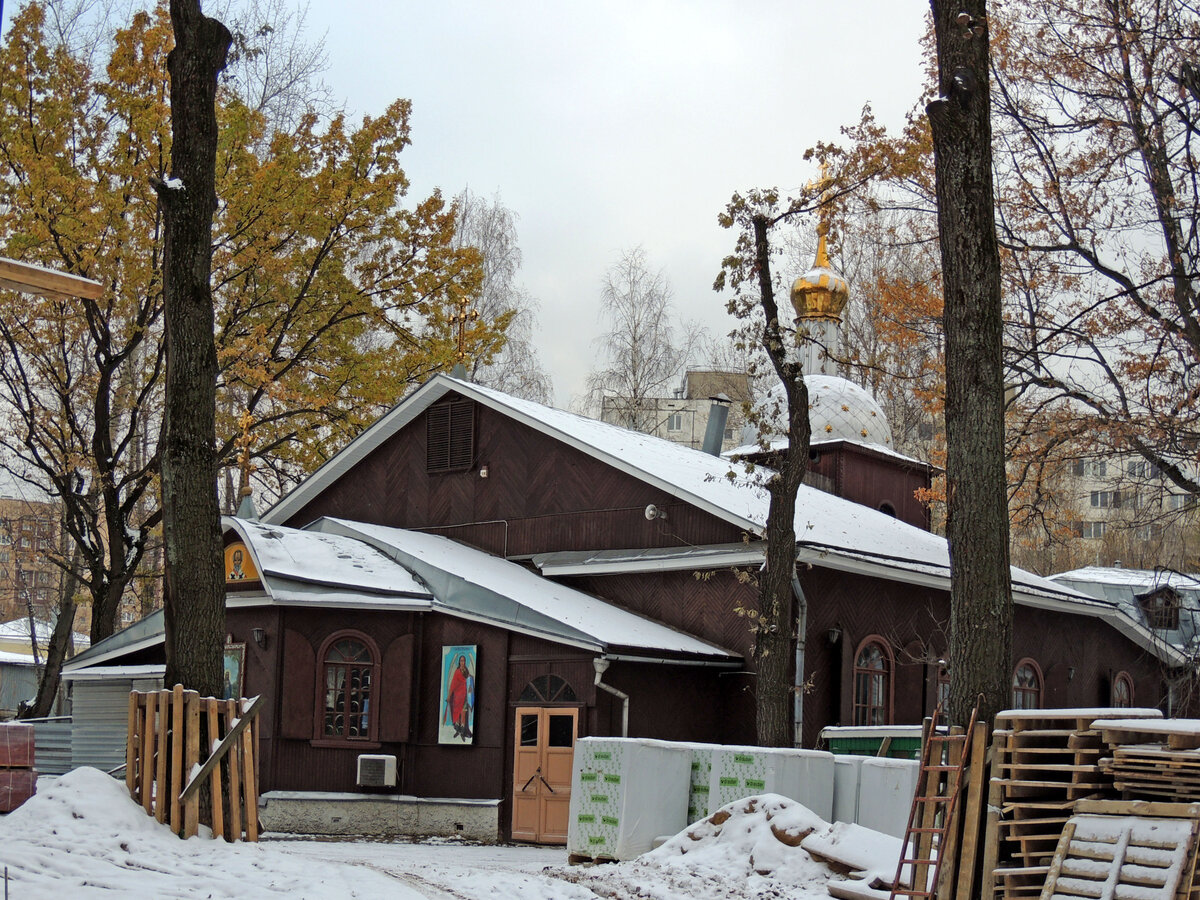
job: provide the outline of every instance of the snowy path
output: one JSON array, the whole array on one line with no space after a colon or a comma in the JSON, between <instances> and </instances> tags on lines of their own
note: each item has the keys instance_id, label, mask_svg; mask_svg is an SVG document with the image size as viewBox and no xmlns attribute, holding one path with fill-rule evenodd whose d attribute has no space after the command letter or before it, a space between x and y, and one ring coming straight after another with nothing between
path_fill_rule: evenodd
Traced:
<instances>
[{"instance_id":1,"label":"snowy path","mask_svg":"<svg viewBox=\"0 0 1200 900\"><path fill-rule=\"evenodd\" d=\"M450 841L323 840L266 835L259 844L227 843L202 837L181 841L130 800L122 784L94 769L79 769L60 778L40 781L38 795L0 821L0 865L7 872L9 895L16 900L271 900L710 900L827 900L826 883L839 877L799 845L810 837L826 856L857 859L851 867L869 875L894 872L900 841L854 826L830 825L798 803L771 793L735 802L673 837L663 847L623 864L568 867L565 849L522 845L479 845Z\"/></svg>"}]
</instances>

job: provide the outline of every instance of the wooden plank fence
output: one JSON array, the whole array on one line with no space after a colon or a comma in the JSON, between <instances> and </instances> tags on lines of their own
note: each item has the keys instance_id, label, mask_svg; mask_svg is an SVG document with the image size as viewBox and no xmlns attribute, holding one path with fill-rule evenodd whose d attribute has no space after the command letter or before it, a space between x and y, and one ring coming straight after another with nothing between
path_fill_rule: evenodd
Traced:
<instances>
[{"instance_id":1,"label":"wooden plank fence","mask_svg":"<svg viewBox=\"0 0 1200 900\"><path fill-rule=\"evenodd\" d=\"M126 781L131 797L151 815L183 838L197 835L201 821L201 787L207 783L211 800L203 824L211 827L213 835L232 840L258 841L258 712L263 699L241 700L206 698L177 684L172 691L131 692L129 700ZM207 733L207 753L201 757L201 725Z\"/></svg>"}]
</instances>

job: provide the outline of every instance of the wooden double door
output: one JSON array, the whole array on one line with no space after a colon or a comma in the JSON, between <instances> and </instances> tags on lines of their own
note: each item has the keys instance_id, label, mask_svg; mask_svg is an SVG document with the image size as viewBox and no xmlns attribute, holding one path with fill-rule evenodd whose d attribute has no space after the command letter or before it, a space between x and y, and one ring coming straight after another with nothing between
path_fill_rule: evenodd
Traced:
<instances>
[{"instance_id":1,"label":"wooden double door","mask_svg":"<svg viewBox=\"0 0 1200 900\"><path fill-rule=\"evenodd\" d=\"M574 749L578 726L578 708L517 707L515 717L514 772L511 835L514 840L548 844L566 844Z\"/></svg>"}]
</instances>

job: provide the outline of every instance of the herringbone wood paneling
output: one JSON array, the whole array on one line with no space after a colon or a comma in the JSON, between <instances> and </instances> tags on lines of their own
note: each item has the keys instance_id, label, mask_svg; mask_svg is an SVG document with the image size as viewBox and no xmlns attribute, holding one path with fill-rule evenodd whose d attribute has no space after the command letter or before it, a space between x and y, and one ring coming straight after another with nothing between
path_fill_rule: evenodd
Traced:
<instances>
[{"instance_id":1,"label":"herringbone wood paneling","mask_svg":"<svg viewBox=\"0 0 1200 900\"><path fill-rule=\"evenodd\" d=\"M476 461L470 471L429 475L425 469L426 426L422 416L397 433L288 521L298 527L326 515L410 528L446 529L445 534L502 553L504 544L495 527L474 532L458 526L501 520L507 523L507 553L512 556L559 550L623 549L730 542L740 540L738 529L558 441L485 408L479 408ZM668 512L667 520L646 521L643 510L652 503ZM486 464L489 477L480 478L479 469Z\"/></svg>"}]
</instances>

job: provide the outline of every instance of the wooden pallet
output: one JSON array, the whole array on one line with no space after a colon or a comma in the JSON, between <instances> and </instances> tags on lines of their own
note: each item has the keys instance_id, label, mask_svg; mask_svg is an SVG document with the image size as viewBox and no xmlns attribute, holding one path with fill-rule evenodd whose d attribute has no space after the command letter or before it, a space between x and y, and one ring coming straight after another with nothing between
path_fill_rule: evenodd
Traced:
<instances>
[{"instance_id":1,"label":"wooden pallet","mask_svg":"<svg viewBox=\"0 0 1200 900\"><path fill-rule=\"evenodd\" d=\"M1108 747L1108 755L1100 760L1100 768L1113 780L1116 787L1126 798L1152 798L1178 802L1200 802L1200 720L1168 720L1161 723L1119 723L1119 727L1104 727L1100 729Z\"/></svg>"},{"instance_id":2,"label":"wooden pallet","mask_svg":"<svg viewBox=\"0 0 1200 900\"><path fill-rule=\"evenodd\" d=\"M1136 897L1140 900L1172 900L1189 896L1194 877L1197 819L1116 815L1077 814L1067 823L1041 893L1042 899L1076 897L1110 900L1119 897Z\"/></svg>"},{"instance_id":3,"label":"wooden pallet","mask_svg":"<svg viewBox=\"0 0 1200 900\"><path fill-rule=\"evenodd\" d=\"M1097 710L1029 710L1004 712L997 716L992 748L993 763L985 841L984 872L989 874L979 896L1007 900L1040 896L1060 839L1077 802L1091 798L1117 795L1113 778L1100 766L1107 752ZM1112 715L1127 719L1160 717L1156 710L1112 710Z\"/></svg>"}]
</instances>

